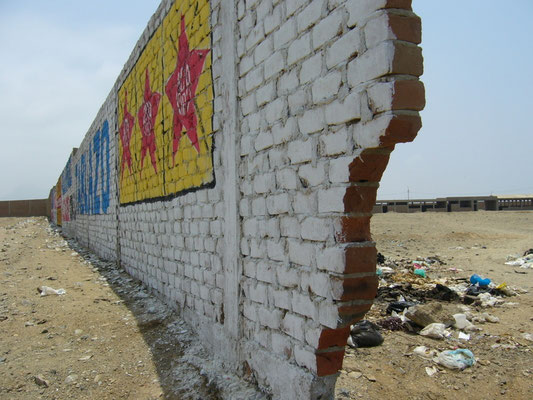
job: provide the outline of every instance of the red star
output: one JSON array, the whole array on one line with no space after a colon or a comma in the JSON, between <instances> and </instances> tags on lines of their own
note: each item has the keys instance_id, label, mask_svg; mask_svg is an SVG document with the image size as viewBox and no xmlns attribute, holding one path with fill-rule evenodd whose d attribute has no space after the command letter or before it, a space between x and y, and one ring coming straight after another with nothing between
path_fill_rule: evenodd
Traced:
<instances>
[{"instance_id":1,"label":"red star","mask_svg":"<svg viewBox=\"0 0 533 400\"><path fill-rule=\"evenodd\" d=\"M200 75L203 69L205 58L210 49L189 50L189 44L185 29L185 19L182 14L181 21L181 33L179 39L179 47L176 67L166 85L165 90L174 111L173 126L173 159L175 163L175 156L178 150L183 128L184 127L187 135L192 144L198 152L200 151L197 133L197 122L196 109L194 103L194 99Z\"/></svg>"},{"instance_id":2,"label":"red star","mask_svg":"<svg viewBox=\"0 0 533 400\"><path fill-rule=\"evenodd\" d=\"M147 150L150 150L150 156L154 170L157 174L157 164L155 155L156 147L156 141L154 129L155 121L157 114L159 103L161 98L161 94L157 92L152 92L150 86L150 81L148 69L146 69L145 80L144 101L138 112L138 120L142 135L141 158L141 172L142 174L142 169Z\"/></svg>"},{"instance_id":3,"label":"red star","mask_svg":"<svg viewBox=\"0 0 533 400\"><path fill-rule=\"evenodd\" d=\"M128 93L126 89L125 93L124 114L122 122L119 131L123 152L122 150L121 171L121 178L123 177L124 169L124 164L127 163L131 175L132 171L131 158L130 146L131 136L135 121L133 116L129 113L128 108L127 101Z\"/></svg>"}]
</instances>

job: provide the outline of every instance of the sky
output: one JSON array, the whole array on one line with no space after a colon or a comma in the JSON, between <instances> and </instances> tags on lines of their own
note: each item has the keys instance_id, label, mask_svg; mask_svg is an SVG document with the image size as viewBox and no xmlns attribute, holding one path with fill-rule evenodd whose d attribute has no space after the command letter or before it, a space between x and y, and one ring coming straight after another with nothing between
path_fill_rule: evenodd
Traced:
<instances>
[{"instance_id":1,"label":"sky","mask_svg":"<svg viewBox=\"0 0 533 400\"><path fill-rule=\"evenodd\" d=\"M426 108L421 113L423 126L413 143L397 145L382 179L378 195L379 199L430 198L444 196L533 193L533 133L528 118L533 112L533 54L531 42L533 35L533 0L505 2L494 0L413 0L413 9L423 20L424 74L421 78L426 88ZM0 0L0 139L2 143L0 162L0 200L45 198L61 173L72 149L80 144L148 21L157 8L160 0L93 0L86 2L67 0Z\"/></svg>"}]
</instances>

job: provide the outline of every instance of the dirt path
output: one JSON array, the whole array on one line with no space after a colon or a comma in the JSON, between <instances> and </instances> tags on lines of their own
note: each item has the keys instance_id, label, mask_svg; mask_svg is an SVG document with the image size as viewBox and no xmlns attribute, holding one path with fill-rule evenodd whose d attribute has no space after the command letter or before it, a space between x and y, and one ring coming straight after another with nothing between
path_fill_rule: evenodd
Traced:
<instances>
[{"instance_id":1,"label":"dirt path","mask_svg":"<svg viewBox=\"0 0 533 400\"><path fill-rule=\"evenodd\" d=\"M404 332L383 331L384 343L377 347L348 350L343 370L337 384L337 398L398 399L533 399L533 367L532 342L524 338L525 333L533 334L533 271L504 265L507 255L521 253L533 247L533 212L472 212L458 213L377 214L372 218L372 231L378 250L389 259L411 261L437 255L446 264L428 268L428 280L444 279L449 283L454 283L456 278L469 277L474 273L490 278L496 283L505 283L529 291L518 296L504 298L504 304L493 308L471 307L472 315L487 312L499 318L500 322L480 324L481 331L471 333L469 341L458 340L456 330L449 339L438 340ZM451 371L412 353L414 348L421 345L439 351L460 347L470 349L478 360L475 365L462 371ZM371 321L383 320L388 301L377 301L368 316ZM426 368L438 367L438 373L429 377Z\"/></svg>"},{"instance_id":2,"label":"dirt path","mask_svg":"<svg viewBox=\"0 0 533 400\"><path fill-rule=\"evenodd\" d=\"M209 360L205 352L183 322L170 309L153 297L137 282L118 270L113 263L102 262L73 243L67 244L59 234L51 230L46 220L40 218L22 219L0 219L0 379L0 399L177 399L262 398L263 396L234 376L222 373L219 365ZM40 296L37 288L44 285L56 289L66 289L65 295Z\"/></svg>"}]
</instances>

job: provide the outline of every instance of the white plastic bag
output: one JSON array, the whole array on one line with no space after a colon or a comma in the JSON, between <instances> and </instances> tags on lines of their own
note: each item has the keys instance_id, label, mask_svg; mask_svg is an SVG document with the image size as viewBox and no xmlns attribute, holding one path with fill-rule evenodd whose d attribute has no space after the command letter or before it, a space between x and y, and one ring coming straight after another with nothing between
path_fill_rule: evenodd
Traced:
<instances>
[{"instance_id":1,"label":"white plastic bag","mask_svg":"<svg viewBox=\"0 0 533 400\"><path fill-rule=\"evenodd\" d=\"M440 353L434 360L437 363L447 368L452 369L457 369L462 370L473 365L475 362L475 358L473 354L470 350L466 349L458 349L456 350L447 350Z\"/></svg>"},{"instance_id":2,"label":"white plastic bag","mask_svg":"<svg viewBox=\"0 0 533 400\"><path fill-rule=\"evenodd\" d=\"M459 313L453 315L455 322L454 327L457 329L462 330L468 328L473 325L470 321L468 321L466 314L463 314Z\"/></svg>"},{"instance_id":3,"label":"white plastic bag","mask_svg":"<svg viewBox=\"0 0 533 400\"><path fill-rule=\"evenodd\" d=\"M38 289L40 293L41 296L54 295L62 295L66 294L66 290L61 288L59 289L54 289L50 287L46 286L40 286Z\"/></svg>"},{"instance_id":4,"label":"white plastic bag","mask_svg":"<svg viewBox=\"0 0 533 400\"><path fill-rule=\"evenodd\" d=\"M427 325L424 329L420 331L420 335L432 338L438 339L442 339L448 336L452 333L445 329L445 325L441 323L432 323L428 325Z\"/></svg>"}]
</instances>

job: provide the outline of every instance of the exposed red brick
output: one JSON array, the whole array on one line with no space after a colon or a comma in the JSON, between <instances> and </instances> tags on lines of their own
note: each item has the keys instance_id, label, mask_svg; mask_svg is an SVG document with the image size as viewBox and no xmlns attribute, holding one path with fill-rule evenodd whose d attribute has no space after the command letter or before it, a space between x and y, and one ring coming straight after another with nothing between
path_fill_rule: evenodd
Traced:
<instances>
[{"instance_id":1,"label":"exposed red brick","mask_svg":"<svg viewBox=\"0 0 533 400\"><path fill-rule=\"evenodd\" d=\"M423 75L423 64L422 49L416 45L398 41L394 42L395 51L390 74L401 74L419 76Z\"/></svg>"},{"instance_id":2,"label":"exposed red brick","mask_svg":"<svg viewBox=\"0 0 533 400\"><path fill-rule=\"evenodd\" d=\"M353 186L347 188L344 198L345 212L350 213L354 212L357 213L370 213L372 210L376 200L377 191L377 187L373 186Z\"/></svg>"},{"instance_id":3,"label":"exposed red brick","mask_svg":"<svg viewBox=\"0 0 533 400\"><path fill-rule=\"evenodd\" d=\"M326 329L322 331L320 336L318 345L318 349L326 349L332 347L345 347L348 337L350 333L350 328L348 325L347 327L338 329Z\"/></svg>"},{"instance_id":4,"label":"exposed red brick","mask_svg":"<svg viewBox=\"0 0 533 400\"><path fill-rule=\"evenodd\" d=\"M410 10L413 8L411 8L412 0L387 0L386 4L383 8L394 8Z\"/></svg>"},{"instance_id":5,"label":"exposed red brick","mask_svg":"<svg viewBox=\"0 0 533 400\"><path fill-rule=\"evenodd\" d=\"M338 308L339 314L339 315L348 316L356 316L363 315L371 308L372 304L360 304L356 305L343 305Z\"/></svg>"},{"instance_id":6,"label":"exposed red brick","mask_svg":"<svg viewBox=\"0 0 533 400\"><path fill-rule=\"evenodd\" d=\"M342 368L342 364L344 356L344 350L340 350L335 352L330 352L320 353L316 354L317 370L317 376L325 376L334 374L338 372Z\"/></svg>"},{"instance_id":7,"label":"exposed red brick","mask_svg":"<svg viewBox=\"0 0 533 400\"><path fill-rule=\"evenodd\" d=\"M358 242L371 240L370 227L370 216L365 217L342 217L341 222L340 231L336 232L336 240L341 243Z\"/></svg>"},{"instance_id":8,"label":"exposed red brick","mask_svg":"<svg viewBox=\"0 0 533 400\"><path fill-rule=\"evenodd\" d=\"M410 110L421 111L425 106L425 89L423 83L418 80L403 80L394 82L394 91L392 105L392 110Z\"/></svg>"},{"instance_id":9,"label":"exposed red brick","mask_svg":"<svg viewBox=\"0 0 533 400\"><path fill-rule=\"evenodd\" d=\"M420 115L395 114L387 128L385 134L380 137L380 144L383 146L387 146L402 142L410 142L415 138L422 125Z\"/></svg>"},{"instance_id":10,"label":"exposed red brick","mask_svg":"<svg viewBox=\"0 0 533 400\"><path fill-rule=\"evenodd\" d=\"M360 273L375 272L376 266L377 251L375 247L350 247L345 249L345 274Z\"/></svg>"},{"instance_id":11,"label":"exposed red brick","mask_svg":"<svg viewBox=\"0 0 533 400\"><path fill-rule=\"evenodd\" d=\"M338 308L339 314L339 322L338 327L345 327L363 318L365 314L369 311L372 305L370 302L369 304L349 305L343 305Z\"/></svg>"},{"instance_id":12,"label":"exposed red brick","mask_svg":"<svg viewBox=\"0 0 533 400\"><path fill-rule=\"evenodd\" d=\"M335 300L347 301L352 300L372 300L376 297L378 285L378 279L376 275L356 278L347 278L343 279L339 278L335 278L336 282L332 279L333 292L333 296Z\"/></svg>"},{"instance_id":13,"label":"exposed red brick","mask_svg":"<svg viewBox=\"0 0 533 400\"><path fill-rule=\"evenodd\" d=\"M367 153L363 152L360 156L355 159L349 166L350 175L349 178L350 182L379 182L391 156L388 154Z\"/></svg>"},{"instance_id":14,"label":"exposed red brick","mask_svg":"<svg viewBox=\"0 0 533 400\"><path fill-rule=\"evenodd\" d=\"M397 39L417 44L421 43L421 20L418 16L414 15L408 16L389 13L389 25L392 31L395 35Z\"/></svg>"},{"instance_id":15,"label":"exposed red brick","mask_svg":"<svg viewBox=\"0 0 533 400\"><path fill-rule=\"evenodd\" d=\"M362 313L361 313L349 315L343 315L343 319L344 323L345 326L350 327L356 323L364 319L366 312ZM370 308L369 306L368 311Z\"/></svg>"}]
</instances>

